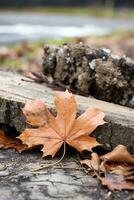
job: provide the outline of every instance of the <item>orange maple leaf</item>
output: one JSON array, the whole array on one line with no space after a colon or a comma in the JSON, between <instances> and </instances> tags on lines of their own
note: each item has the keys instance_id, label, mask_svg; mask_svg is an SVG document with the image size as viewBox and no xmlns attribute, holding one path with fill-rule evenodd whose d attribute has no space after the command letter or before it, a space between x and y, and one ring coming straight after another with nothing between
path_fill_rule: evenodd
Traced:
<instances>
[{"instance_id":1,"label":"orange maple leaf","mask_svg":"<svg viewBox=\"0 0 134 200\"><path fill-rule=\"evenodd\" d=\"M43 145L42 151L43 153L43 157L50 155L54 157L62 145L66 143L78 150L80 152L84 150L92 151L92 148L100 144L96 140L94 137L90 137L89 134L95 130L98 126L104 124L105 122L103 119L105 115L100 109L95 108L87 109L86 112L76 119L77 107L75 98L72 94L67 91L63 92L57 92L55 99L55 104L57 112L57 116L55 117L52 115L42 101L33 101L26 103L25 107L22 109L24 114L26 117L28 123L36 128L25 129L19 137L23 142L23 143L28 145L28 147L33 147L37 145Z\"/></svg>"},{"instance_id":2,"label":"orange maple leaf","mask_svg":"<svg viewBox=\"0 0 134 200\"><path fill-rule=\"evenodd\" d=\"M15 149L19 152L21 152L28 149L28 146L23 144L22 143L19 139L14 138L10 137L2 130L0 130L0 148L7 149L11 148L9 149Z\"/></svg>"}]
</instances>

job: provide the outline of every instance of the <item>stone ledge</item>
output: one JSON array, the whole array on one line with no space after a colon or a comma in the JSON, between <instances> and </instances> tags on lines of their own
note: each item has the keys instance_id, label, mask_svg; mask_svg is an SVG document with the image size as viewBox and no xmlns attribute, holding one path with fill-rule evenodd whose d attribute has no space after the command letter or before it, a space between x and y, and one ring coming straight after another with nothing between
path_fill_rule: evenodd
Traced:
<instances>
[{"instance_id":1,"label":"stone ledge","mask_svg":"<svg viewBox=\"0 0 134 200\"><path fill-rule=\"evenodd\" d=\"M0 123L9 124L7 125L13 126L19 131L23 130L25 126L25 118L22 113L20 108L24 106L25 102L28 100L40 99L40 100L44 101L50 110L54 111L54 106L53 101L54 91L43 84L43 85L38 84L28 81L23 81L24 77L20 76L20 75L7 72L0 72L0 83L1 81L0 88ZM134 153L134 109L132 109L114 104L105 102L103 101L97 100L93 98L76 95L77 100L78 104L78 112L79 114L85 111L89 107L94 107L101 108L106 114L106 120L110 123L108 123L103 126L98 128L93 134L97 137L98 141L102 143L106 148L110 150L114 148L117 144L123 144L127 146L130 151Z\"/></svg>"}]
</instances>

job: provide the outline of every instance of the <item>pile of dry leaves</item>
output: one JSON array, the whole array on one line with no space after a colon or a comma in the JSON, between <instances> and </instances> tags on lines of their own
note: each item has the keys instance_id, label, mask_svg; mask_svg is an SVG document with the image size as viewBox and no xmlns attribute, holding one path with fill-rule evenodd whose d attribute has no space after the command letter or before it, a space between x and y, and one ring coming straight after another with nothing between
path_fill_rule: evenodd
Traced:
<instances>
[{"instance_id":1,"label":"pile of dry leaves","mask_svg":"<svg viewBox=\"0 0 134 200\"><path fill-rule=\"evenodd\" d=\"M104 119L105 115L103 111L99 109L95 108L91 108L86 110L82 115L76 118L77 108L75 96L67 91L65 92L57 92L55 99L55 104L57 113L56 117L50 113L46 106L43 102L38 100L36 101L27 102L25 106L22 110L27 120L27 123L31 125L31 128L27 128L16 138L8 135L2 131L0 133L0 147L5 149L9 148L13 148L20 152L21 152L30 148L34 148L40 145L44 147L40 150L43 152L43 157L50 155L54 157L61 147L62 145L64 148L63 157L54 164L58 164L64 158L66 150L66 144L67 144L76 149L76 150L84 155L84 150L88 151L88 155L86 151L86 159L81 160L80 162L82 165L86 165L89 173L98 177L102 184L107 186L110 190L119 189L117 190L127 189L134 190L134 155L129 154L125 146L119 145L111 152L101 156L101 152L95 152L94 147L101 145L96 140L94 137L89 136L97 127L106 123L103 119ZM35 170L43 169L52 165L44 165Z\"/></svg>"}]
</instances>

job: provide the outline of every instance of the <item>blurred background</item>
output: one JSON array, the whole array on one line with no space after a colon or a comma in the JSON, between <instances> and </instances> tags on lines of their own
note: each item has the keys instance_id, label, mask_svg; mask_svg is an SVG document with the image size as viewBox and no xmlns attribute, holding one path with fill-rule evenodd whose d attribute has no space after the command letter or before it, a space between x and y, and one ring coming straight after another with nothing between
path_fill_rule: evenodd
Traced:
<instances>
[{"instance_id":1,"label":"blurred background","mask_svg":"<svg viewBox=\"0 0 134 200\"><path fill-rule=\"evenodd\" d=\"M111 50L113 54L130 56L129 57L134 59L134 0L60 0L0 0L0 68L3 70L9 70L13 68L20 70L35 70L41 66L43 50L43 44L49 44L56 45L64 43L77 43L81 41L94 48L98 47L103 48L107 48Z\"/></svg>"}]
</instances>

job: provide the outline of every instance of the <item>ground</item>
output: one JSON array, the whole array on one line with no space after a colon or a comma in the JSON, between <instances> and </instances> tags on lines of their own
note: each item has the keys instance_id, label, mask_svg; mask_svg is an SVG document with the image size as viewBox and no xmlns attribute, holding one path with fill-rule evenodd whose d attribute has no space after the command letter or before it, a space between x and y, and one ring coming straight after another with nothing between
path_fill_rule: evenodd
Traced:
<instances>
[{"instance_id":1,"label":"ground","mask_svg":"<svg viewBox=\"0 0 134 200\"><path fill-rule=\"evenodd\" d=\"M0 199L3 200L15 200L13 199L20 200L49 200L58 199L60 200L65 199L70 200L74 199L79 200L83 199L84 200L106 200L104 199L112 200L116 200L120 199L125 200L130 200L134 199L134 192L122 191L123 192L118 191L112 192L108 191L107 189L100 185L99 181L87 174L85 170L79 163L77 157L73 152L74 156L69 153L62 162L62 163L54 167L35 172L32 172L31 169L36 168L42 163L47 162L55 162L51 160L46 161L40 157L42 155L37 151L33 151L20 154L12 150L1 150L0 153Z\"/></svg>"}]
</instances>

